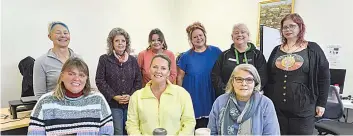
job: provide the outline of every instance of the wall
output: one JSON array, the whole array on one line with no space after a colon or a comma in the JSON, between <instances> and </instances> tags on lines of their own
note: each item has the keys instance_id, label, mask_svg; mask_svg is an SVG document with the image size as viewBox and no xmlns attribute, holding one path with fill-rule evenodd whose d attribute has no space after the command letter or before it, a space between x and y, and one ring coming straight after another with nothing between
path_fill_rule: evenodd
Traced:
<instances>
[{"instance_id":1,"label":"wall","mask_svg":"<svg viewBox=\"0 0 353 136\"><path fill-rule=\"evenodd\" d=\"M295 12L299 13L302 17L307 27L306 38L308 40L317 42L325 52L327 45L341 45L343 50L342 51L342 59L341 57L342 66L337 68L343 68L347 69L345 85L343 92L343 96L349 95L353 95L353 90L349 88L353 88L353 65L350 60L353 58L353 54L351 53L353 49L353 42L350 37L353 30L353 16L351 15L353 12L351 5L353 5L353 1L349 0L341 0L337 1L331 0L324 1L318 0L296 0L295 7Z\"/></svg>"},{"instance_id":2,"label":"wall","mask_svg":"<svg viewBox=\"0 0 353 136\"><path fill-rule=\"evenodd\" d=\"M132 39L132 46L138 52L146 48L147 44L148 34L150 30L157 27L161 29L164 33L170 49L175 52L181 52L189 49L189 45L185 28L194 21L200 21L206 28L208 39L208 44L212 44L219 47L223 50L228 49L231 43L231 36L232 26L236 23L244 23L248 25L251 34L250 38L252 42L256 41L258 10L258 2L261 0L224 0L220 1L210 0L148 0L143 1L139 0L107 0L103 1L87 0L61 0L60 2L49 0L44 1L40 0L32 0L28 1L20 0L1 0L1 96L1 107L6 107L9 100L20 98L22 76L20 74L17 66L19 61L27 56L31 56L36 58L48 51L52 46L51 42L47 37L47 24L51 21L56 20L60 20L64 22L69 26L71 33L71 42L69 46L76 52L82 56L89 65L92 85L95 87L94 77L99 56L106 52L106 39L110 30L115 27L121 27L128 31ZM353 17L347 13L353 13L351 8L347 6L353 5L353 1L349 0L340 0L339 2L331 0L324 1L318 0L295 0L295 12L297 12L303 17L307 27L306 39L317 42L323 47L329 44L341 44L344 49L344 54L345 58L342 59L347 69L346 84L344 95L353 94L353 90L346 89L353 87L353 79L348 78L353 76L353 65L349 65L348 58L353 58L353 53L349 54L348 51L352 51L352 43L348 37L353 30L353 26L347 24L353 24Z\"/></svg>"},{"instance_id":3,"label":"wall","mask_svg":"<svg viewBox=\"0 0 353 136\"><path fill-rule=\"evenodd\" d=\"M106 53L106 39L111 29L115 27L121 27L128 31L132 40L132 47L138 52L148 47L148 35L150 30L157 27L161 29L165 34L167 40L171 42L174 34L173 20L177 17L173 16L174 6L173 1L155 0L142 1L138 0L107 0L103 1L89 0L73 0L52 1L32 0L28 1L20 0L1 0L1 6L2 10L1 17L2 28L1 35L3 41L1 41L1 70L2 74L1 79L1 106L6 108L9 100L19 99L21 92L21 85L22 77L17 67L20 60L28 56L36 58L44 54L53 46L51 42L47 37L47 27L48 23L54 20L61 20L67 24L71 33L71 42L69 47L82 56L88 65L90 70L91 85L95 86L95 74L99 56ZM175 50L178 46L174 46L170 43L170 49Z\"/></svg>"}]
</instances>

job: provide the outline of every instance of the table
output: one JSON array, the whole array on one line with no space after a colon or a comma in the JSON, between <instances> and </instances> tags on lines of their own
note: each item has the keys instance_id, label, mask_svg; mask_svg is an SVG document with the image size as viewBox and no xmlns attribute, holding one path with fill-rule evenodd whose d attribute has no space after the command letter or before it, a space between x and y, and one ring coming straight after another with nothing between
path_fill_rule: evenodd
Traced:
<instances>
[{"instance_id":1,"label":"table","mask_svg":"<svg viewBox=\"0 0 353 136\"><path fill-rule=\"evenodd\" d=\"M18 119L12 119L12 117L9 111L9 108L1 108L1 115L9 115L4 119L0 119L0 122L1 132L9 130L11 130L26 127L30 126L29 125L30 119L29 119L31 111L28 111L18 112Z\"/></svg>"},{"instance_id":2,"label":"table","mask_svg":"<svg viewBox=\"0 0 353 136\"><path fill-rule=\"evenodd\" d=\"M347 122L348 116L348 111L351 109L353 109L353 105L352 100L342 100L343 107L346 109L346 115L345 122Z\"/></svg>"}]
</instances>

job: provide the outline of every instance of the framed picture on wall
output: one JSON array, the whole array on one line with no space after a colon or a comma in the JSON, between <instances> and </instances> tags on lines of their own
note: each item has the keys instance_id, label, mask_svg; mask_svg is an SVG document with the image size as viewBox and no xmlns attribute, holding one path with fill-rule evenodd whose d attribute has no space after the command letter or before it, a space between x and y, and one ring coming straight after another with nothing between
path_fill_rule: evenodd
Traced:
<instances>
[{"instance_id":1,"label":"framed picture on wall","mask_svg":"<svg viewBox=\"0 0 353 136\"><path fill-rule=\"evenodd\" d=\"M296 0L269 0L265 1L259 2L259 8L258 29L256 45L259 46L260 42L259 43L260 37L260 25L262 25L273 28L278 29L280 29L280 22L285 15L289 14L294 12L294 1Z\"/></svg>"}]
</instances>

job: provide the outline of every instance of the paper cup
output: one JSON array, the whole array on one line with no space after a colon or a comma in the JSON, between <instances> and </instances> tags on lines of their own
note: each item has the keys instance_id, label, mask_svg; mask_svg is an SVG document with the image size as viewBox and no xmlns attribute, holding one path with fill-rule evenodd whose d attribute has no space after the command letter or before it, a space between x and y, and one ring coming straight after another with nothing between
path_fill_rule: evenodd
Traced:
<instances>
[{"instance_id":1,"label":"paper cup","mask_svg":"<svg viewBox=\"0 0 353 136\"><path fill-rule=\"evenodd\" d=\"M210 136L211 132L212 131L208 128L199 128L195 130L195 135L198 136Z\"/></svg>"}]
</instances>

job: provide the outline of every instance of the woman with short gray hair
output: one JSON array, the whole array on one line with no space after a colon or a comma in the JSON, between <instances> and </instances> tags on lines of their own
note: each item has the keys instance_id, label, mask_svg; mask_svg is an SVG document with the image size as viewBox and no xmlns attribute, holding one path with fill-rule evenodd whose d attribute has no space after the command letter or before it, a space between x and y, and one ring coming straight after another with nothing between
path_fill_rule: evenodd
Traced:
<instances>
[{"instance_id":1,"label":"woman with short gray hair","mask_svg":"<svg viewBox=\"0 0 353 136\"><path fill-rule=\"evenodd\" d=\"M211 75L213 85L216 91L216 97L217 97L223 94L225 90L226 84L233 70L237 65L244 64L251 64L255 66L260 75L263 85L265 85L267 79L266 60L263 54L258 50L254 44L249 41L250 33L248 27L242 23L238 23L233 26L232 34L231 35L233 42L228 50L225 51L221 54L213 67Z\"/></svg>"},{"instance_id":2,"label":"woman with short gray hair","mask_svg":"<svg viewBox=\"0 0 353 136\"><path fill-rule=\"evenodd\" d=\"M233 71L227 84L226 89L226 93L218 97L214 103L211 111L209 117L208 128L211 128L211 135L280 135L280 130L274 106L271 100L267 97L259 93L261 86L261 80L259 75L256 69L253 65L249 64L239 64Z\"/></svg>"}]
</instances>

